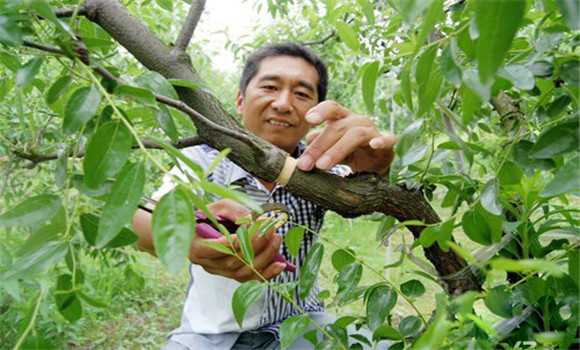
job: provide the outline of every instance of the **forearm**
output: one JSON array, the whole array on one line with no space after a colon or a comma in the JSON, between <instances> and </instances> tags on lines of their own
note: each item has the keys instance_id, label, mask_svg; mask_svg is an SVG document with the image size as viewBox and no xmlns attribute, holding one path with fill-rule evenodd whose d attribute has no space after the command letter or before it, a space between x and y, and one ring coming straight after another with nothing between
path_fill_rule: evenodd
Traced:
<instances>
[{"instance_id":1,"label":"forearm","mask_svg":"<svg viewBox=\"0 0 580 350\"><path fill-rule=\"evenodd\" d=\"M137 246L139 250L148 252L154 256L156 256L156 254L152 234L152 214L142 209L138 209L134 216L133 221L133 226L134 230L138 237Z\"/></svg>"}]
</instances>

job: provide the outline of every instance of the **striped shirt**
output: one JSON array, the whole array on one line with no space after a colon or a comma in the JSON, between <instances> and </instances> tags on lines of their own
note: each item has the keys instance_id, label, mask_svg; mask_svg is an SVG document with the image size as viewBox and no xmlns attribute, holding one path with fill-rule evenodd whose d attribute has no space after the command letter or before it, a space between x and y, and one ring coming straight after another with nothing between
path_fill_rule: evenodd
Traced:
<instances>
[{"instance_id":1,"label":"striped shirt","mask_svg":"<svg viewBox=\"0 0 580 350\"><path fill-rule=\"evenodd\" d=\"M280 325L286 318L299 312L292 304L287 302L281 295L269 288L259 301L246 313L242 329L236 324L231 307L231 296L240 283L234 280L207 273L199 266L190 264L191 281L188 290L182 318L181 326L171 334L171 338L186 344L188 333L219 334L228 332L255 331L268 331L278 336ZM221 186L234 186L251 197L257 204L270 203L280 203L288 207L289 221L306 227L317 233L322 226L325 209L313 203L295 196L278 184L271 193L253 176L225 157L216 165L207 179ZM284 241L279 249L286 259L297 267L295 272L284 271L270 281L277 284L298 282L300 268L317 238L313 233L306 231L297 257L290 256ZM184 148L183 153L206 171L219 155L218 151L206 145ZM323 302L317 299L319 289L316 283L310 293L304 300L300 301L296 292L293 300L306 312L324 311ZM154 198L159 198L173 187L170 177L166 176L160 189L154 194ZM336 174L344 174L350 170L345 166L337 166L330 171ZM302 141L292 156L296 158L300 156L307 146ZM284 235L294 226L288 223L278 229L277 233ZM185 180L184 175L175 167L170 172ZM188 168L182 164L183 169Z\"/></svg>"}]
</instances>

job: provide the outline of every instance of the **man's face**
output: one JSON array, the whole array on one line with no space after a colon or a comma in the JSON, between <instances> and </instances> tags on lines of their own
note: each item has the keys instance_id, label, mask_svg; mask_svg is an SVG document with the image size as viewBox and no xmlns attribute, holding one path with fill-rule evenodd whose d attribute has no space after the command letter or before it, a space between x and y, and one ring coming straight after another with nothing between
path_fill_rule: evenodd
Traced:
<instances>
[{"instance_id":1,"label":"man's face","mask_svg":"<svg viewBox=\"0 0 580 350\"><path fill-rule=\"evenodd\" d=\"M318 97L317 86L319 77L316 69L302 58L290 56L271 56L262 60L256 74L249 82L245 91L238 94L237 103L237 111L241 116L246 127L256 135L291 154L301 139L305 136L311 125L305 121L305 113L318 103Z\"/></svg>"}]
</instances>

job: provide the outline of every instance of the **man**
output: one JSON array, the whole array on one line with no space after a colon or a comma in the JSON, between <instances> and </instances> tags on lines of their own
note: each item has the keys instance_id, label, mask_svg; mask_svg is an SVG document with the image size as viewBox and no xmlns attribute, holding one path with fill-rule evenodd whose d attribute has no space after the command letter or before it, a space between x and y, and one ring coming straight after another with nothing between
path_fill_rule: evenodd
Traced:
<instances>
[{"instance_id":1,"label":"man","mask_svg":"<svg viewBox=\"0 0 580 350\"><path fill-rule=\"evenodd\" d=\"M353 171L366 171L386 175L393 157L392 149L397 137L391 135L381 135L370 118L357 115L333 101L325 101L327 86L327 70L323 62L308 49L292 43L267 46L253 54L248 60L243 71L236 103L237 109L246 127L256 135L284 150L298 159L298 168L305 171L316 169L343 174L348 168L337 164L347 164ZM187 295L181 326L170 335L166 349L227 348L276 348L280 346L277 339L279 328L284 319L299 312L274 291L268 290L247 313L241 330L236 323L230 306L233 293L240 283L259 278L237 258L219 252L200 243L203 239L195 235L190 248L190 271L192 279ZM318 232L322 224L325 209L295 196L276 183L268 183L249 174L225 158L214 169L210 177L213 182L226 186L234 184L259 203L271 202L284 204L289 210L290 220ZM306 233L297 258L290 256L283 242L283 236L291 226L287 224L277 230L252 241L255 254L254 267L265 277L275 283L286 283L298 280L300 267L316 239L312 234ZM316 322L322 324L332 322L332 318L324 312L322 302L317 299L318 287L314 287L304 301L295 301ZM220 215L234 221L247 215L250 210L231 200L216 200L207 207L215 215ZM140 210L135 216L134 227L140 238L137 246L154 254L151 236L151 215ZM219 153L207 146L195 146L182 151L206 170ZM279 251L298 268L296 272L285 271L286 264L272 260ZM162 187L155 195L159 197L170 190L172 185L167 176ZM324 128L306 136L312 126L324 124ZM301 340L294 345L300 349L310 344ZM225 238L212 240L220 244L229 245ZM175 168L172 173L183 177ZM308 146L302 141L305 136Z\"/></svg>"}]
</instances>

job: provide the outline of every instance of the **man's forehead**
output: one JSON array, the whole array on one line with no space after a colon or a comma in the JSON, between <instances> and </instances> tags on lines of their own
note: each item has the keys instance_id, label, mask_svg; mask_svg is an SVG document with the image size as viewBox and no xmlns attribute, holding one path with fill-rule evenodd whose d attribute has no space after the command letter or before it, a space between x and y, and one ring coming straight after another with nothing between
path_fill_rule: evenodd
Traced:
<instances>
[{"instance_id":1,"label":"man's forehead","mask_svg":"<svg viewBox=\"0 0 580 350\"><path fill-rule=\"evenodd\" d=\"M317 84L319 77L317 69L311 64L303 58L294 56L278 55L276 56L272 56L262 59L259 65L256 76L259 80L264 75L281 77L288 76L295 76L302 79L308 78Z\"/></svg>"}]
</instances>

